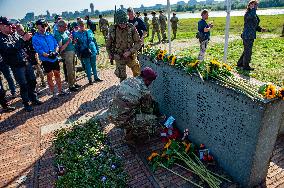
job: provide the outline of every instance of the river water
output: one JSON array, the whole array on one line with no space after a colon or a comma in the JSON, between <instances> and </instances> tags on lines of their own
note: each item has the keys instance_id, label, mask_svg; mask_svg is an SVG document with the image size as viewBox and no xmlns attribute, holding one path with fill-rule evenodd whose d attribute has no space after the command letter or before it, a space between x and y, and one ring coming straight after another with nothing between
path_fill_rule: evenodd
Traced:
<instances>
[{"instance_id":1,"label":"river water","mask_svg":"<svg viewBox=\"0 0 284 188\"><path fill-rule=\"evenodd\" d=\"M284 14L284 9L260 9L262 10L257 10L257 14L260 15L275 15ZM194 13L187 12L177 13L177 17L180 19L191 18L201 18L199 10ZM213 12L209 12L209 14L210 18L215 17L226 17L227 14L226 11L211 11ZM245 10L232 10L230 13L231 16L242 16L245 14ZM109 22L113 22L113 18L107 17L109 18L107 18ZM98 22L98 19L94 19L94 21ZM149 17L151 21L152 16L149 16Z\"/></svg>"}]
</instances>

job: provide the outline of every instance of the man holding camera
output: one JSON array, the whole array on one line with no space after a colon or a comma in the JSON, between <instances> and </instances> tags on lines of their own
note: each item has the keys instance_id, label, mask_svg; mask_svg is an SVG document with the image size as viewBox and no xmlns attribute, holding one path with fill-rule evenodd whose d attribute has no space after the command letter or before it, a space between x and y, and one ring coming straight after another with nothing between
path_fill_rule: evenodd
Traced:
<instances>
[{"instance_id":1,"label":"man holding camera","mask_svg":"<svg viewBox=\"0 0 284 188\"><path fill-rule=\"evenodd\" d=\"M60 67L58 57L59 47L57 42L53 36L53 35L48 32L46 32L46 29L48 25L46 21L42 19L38 19L40 20L36 21L36 25L38 30L33 37L32 40L33 45L35 50L38 54L45 72L47 75L47 80L49 87L50 91L53 95L54 98L57 98L56 92L54 90L53 75L55 79L57 86L58 91L60 96L65 94L65 93L62 89L61 79L60 74Z\"/></svg>"},{"instance_id":2,"label":"man holding camera","mask_svg":"<svg viewBox=\"0 0 284 188\"><path fill-rule=\"evenodd\" d=\"M57 24L58 26L58 30L54 32L54 36L57 41L58 42L61 56L64 60L66 65L67 73L67 79L69 87L69 90L74 92L79 90L78 89L79 85L75 84L76 80L75 73L75 66L74 62L75 54L75 48L72 42L73 40L72 34L67 30L67 24L65 20L61 19Z\"/></svg>"},{"instance_id":3,"label":"man holding camera","mask_svg":"<svg viewBox=\"0 0 284 188\"><path fill-rule=\"evenodd\" d=\"M0 52L4 62L8 64L11 68L14 74L16 80L19 85L20 89L20 94L24 105L24 109L29 112L33 110L32 106L30 104L31 101L34 105L38 105L42 103L37 99L36 91L35 93L36 79L31 65L28 61L26 52L24 51L24 47L23 42L17 33L13 33L12 29L12 25L10 21L5 17L0 17Z\"/></svg>"}]
</instances>

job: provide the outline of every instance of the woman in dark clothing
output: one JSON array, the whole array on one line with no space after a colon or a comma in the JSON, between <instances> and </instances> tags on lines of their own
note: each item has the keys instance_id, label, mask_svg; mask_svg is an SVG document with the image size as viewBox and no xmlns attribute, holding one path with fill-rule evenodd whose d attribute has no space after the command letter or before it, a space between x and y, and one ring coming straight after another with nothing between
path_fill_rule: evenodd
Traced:
<instances>
[{"instance_id":1,"label":"woman in dark clothing","mask_svg":"<svg viewBox=\"0 0 284 188\"><path fill-rule=\"evenodd\" d=\"M244 70L253 70L255 69L251 68L249 64L251 60L252 50L254 39L256 39L256 31L262 32L266 31L265 29L260 27L259 24L260 20L256 13L257 7L258 7L258 3L256 0L252 0L248 3L246 12L244 16L244 29L242 35L244 50L239 60L237 65L238 67L243 69Z\"/></svg>"}]
</instances>

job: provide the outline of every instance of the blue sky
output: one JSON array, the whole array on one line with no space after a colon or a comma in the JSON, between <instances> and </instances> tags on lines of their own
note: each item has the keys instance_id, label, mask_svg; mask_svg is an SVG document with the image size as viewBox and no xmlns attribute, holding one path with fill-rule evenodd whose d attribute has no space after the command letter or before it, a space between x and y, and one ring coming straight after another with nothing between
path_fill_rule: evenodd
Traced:
<instances>
[{"instance_id":1,"label":"blue sky","mask_svg":"<svg viewBox=\"0 0 284 188\"><path fill-rule=\"evenodd\" d=\"M165 0L108 0L92 0L94 1L86 0L0 0L0 16L5 16L11 18L23 18L27 12L33 12L37 15L42 14L46 14L46 10L49 10L50 13L60 13L64 11L69 11L82 10L86 8L90 9L89 8L89 4L93 2L95 9L102 10L114 9L115 3L117 6L122 5L126 7L132 6L133 7L140 7L142 3L145 6L151 6L157 4L165 4L168 2ZM175 3L180 0L171 0L171 3ZM188 0L184 1L187 2Z\"/></svg>"}]
</instances>

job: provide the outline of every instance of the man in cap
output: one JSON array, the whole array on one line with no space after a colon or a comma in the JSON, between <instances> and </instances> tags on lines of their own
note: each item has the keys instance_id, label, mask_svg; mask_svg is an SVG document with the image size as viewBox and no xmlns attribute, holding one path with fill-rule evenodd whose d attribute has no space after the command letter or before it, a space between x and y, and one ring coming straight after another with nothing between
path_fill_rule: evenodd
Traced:
<instances>
[{"instance_id":1,"label":"man in cap","mask_svg":"<svg viewBox=\"0 0 284 188\"><path fill-rule=\"evenodd\" d=\"M144 45L144 39L147 34L147 29L145 24L141 18L136 15L136 17L134 11L132 7L130 7L127 9L128 19L129 17L128 22L132 24L136 27L136 28L143 43Z\"/></svg>"},{"instance_id":2,"label":"man in cap","mask_svg":"<svg viewBox=\"0 0 284 188\"><path fill-rule=\"evenodd\" d=\"M59 51L59 47L57 42L53 35L52 35L48 32L46 32L47 26L48 25L46 21L42 19L40 19L36 21L36 25L38 30L33 37L32 40L33 45L36 52L37 52L42 63L43 68L47 76L47 80L50 91L54 98L55 99L57 98L57 94L55 89L54 88L53 76L55 79L57 87L57 91L58 91L60 96L67 94L63 91L62 87L60 71L59 58L58 60Z\"/></svg>"},{"instance_id":3,"label":"man in cap","mask_svg":"<svg viewBox=\"0 0 284 188\"><path fill-rule=\"evenodd\" d=\"M127 78L126 69L126 65L132 70L133 76L139 76L140 72L140 67L139 63L137 59L137 52L142 46L142 42L139 36L137 29L132 24L128 23L127 13L120 8L115 15L116 25L110 25L108 38L106 43L106 47L110 60L114 59L116 63L116 67L115 74L121 81L125 80Z\"/></svg>"},{"instance_id":4,"label":"man in cap","mask_svg":"<svg viewBox=\"0 0 284 188\"><path fill-rule=\"evenodd\" d=\"M58 30L58 24L57 26L58 21L62 19L62 17L58 15L55 15L54 19L55 19L53 27L53 35L55 32L56 31Z\"/></svg>"},{"instance_id":5,"label":"man in cap","mask_svg":"<svg viewBox=\"0 0 284 188\"><path fill-rule=\"evenodd\" d=\"M158 37L159 43L161 42L160 29L160 25L158 17L156 17L156 12L152 11L154 12L151 12L152 16L152 28L153 26L152 31L152 37L150 41L151 42L153 42L155 35L156 32Z\"/></svg>"},{"instance_id":6,"label":"man in cap","mask_svg":"<svg viewBox=\"0 0 284 188\"><path fill-rule=\"evenodd\" d=\"M23 104L24 104L24 109L29 112L33 110L32 106L30 104L31 101L35 105L39 105L43 103L38 100L35 90L36 86L36 79L32 67L30 63L28 63L27 55L24 50L23 45L23 41L18 34L12 32L11 23L6 17L0 17L0 53L3 59L3 62L7 63L11 68L14 74L16 80L20 88L20 92Z\"/></svg>"},{"instance_id":7,"label":"man in cap","mask_svg":"<svg viewBox=\"0 0 284 188\"><path fill-rule=\"evenodd\" d=\"M173 33L173 39L176 39L177 27L178 21L180 20L176 17L176 13L173 13L173 16L170 20Z\"/></svg>"},{"instance_id":8,"label":"man in cap","mask_svg":"<svg viewBox=\"0 0 284 188\"><path fill-rule=\"evenodd\" d=\"M167 17L164 15L162 10L160 10L159 13L160 13L159 18L160 25L162 37L162 41L166 41L167 39L166 33L167 25Z\"/></svg>"},{"instance_id":9,"label":"man in cap","mask_svg":"<svg viewBox=\"0 0 284 188\"><path fill-rule=\"evenodd\" d=\"M99 16L99 26L100 30L102 33L106 42L107 38L109 26L108 20L102 17L104 16L100 15Z\"/></svg>"},{"instance_id":10,"label":"man in cap","mask_svg":"<svg viewBox=\"0 0 284 188\"><path fill-rule=\"evenodd\" d=\"M156 79L157 73L150 68L146 66L141 72L140 76L136 77L129 78L123 81L119 86L119 88L109 107L109 120L118 126L125 129L125 137L126 141L130 144L134 144L135 141L142 140L144 141L150 134L155 132L155 128L157 124L157 115L159 115L157 105L154 101L148 88L151 83Z\"/></svg>"}]
</instances>

